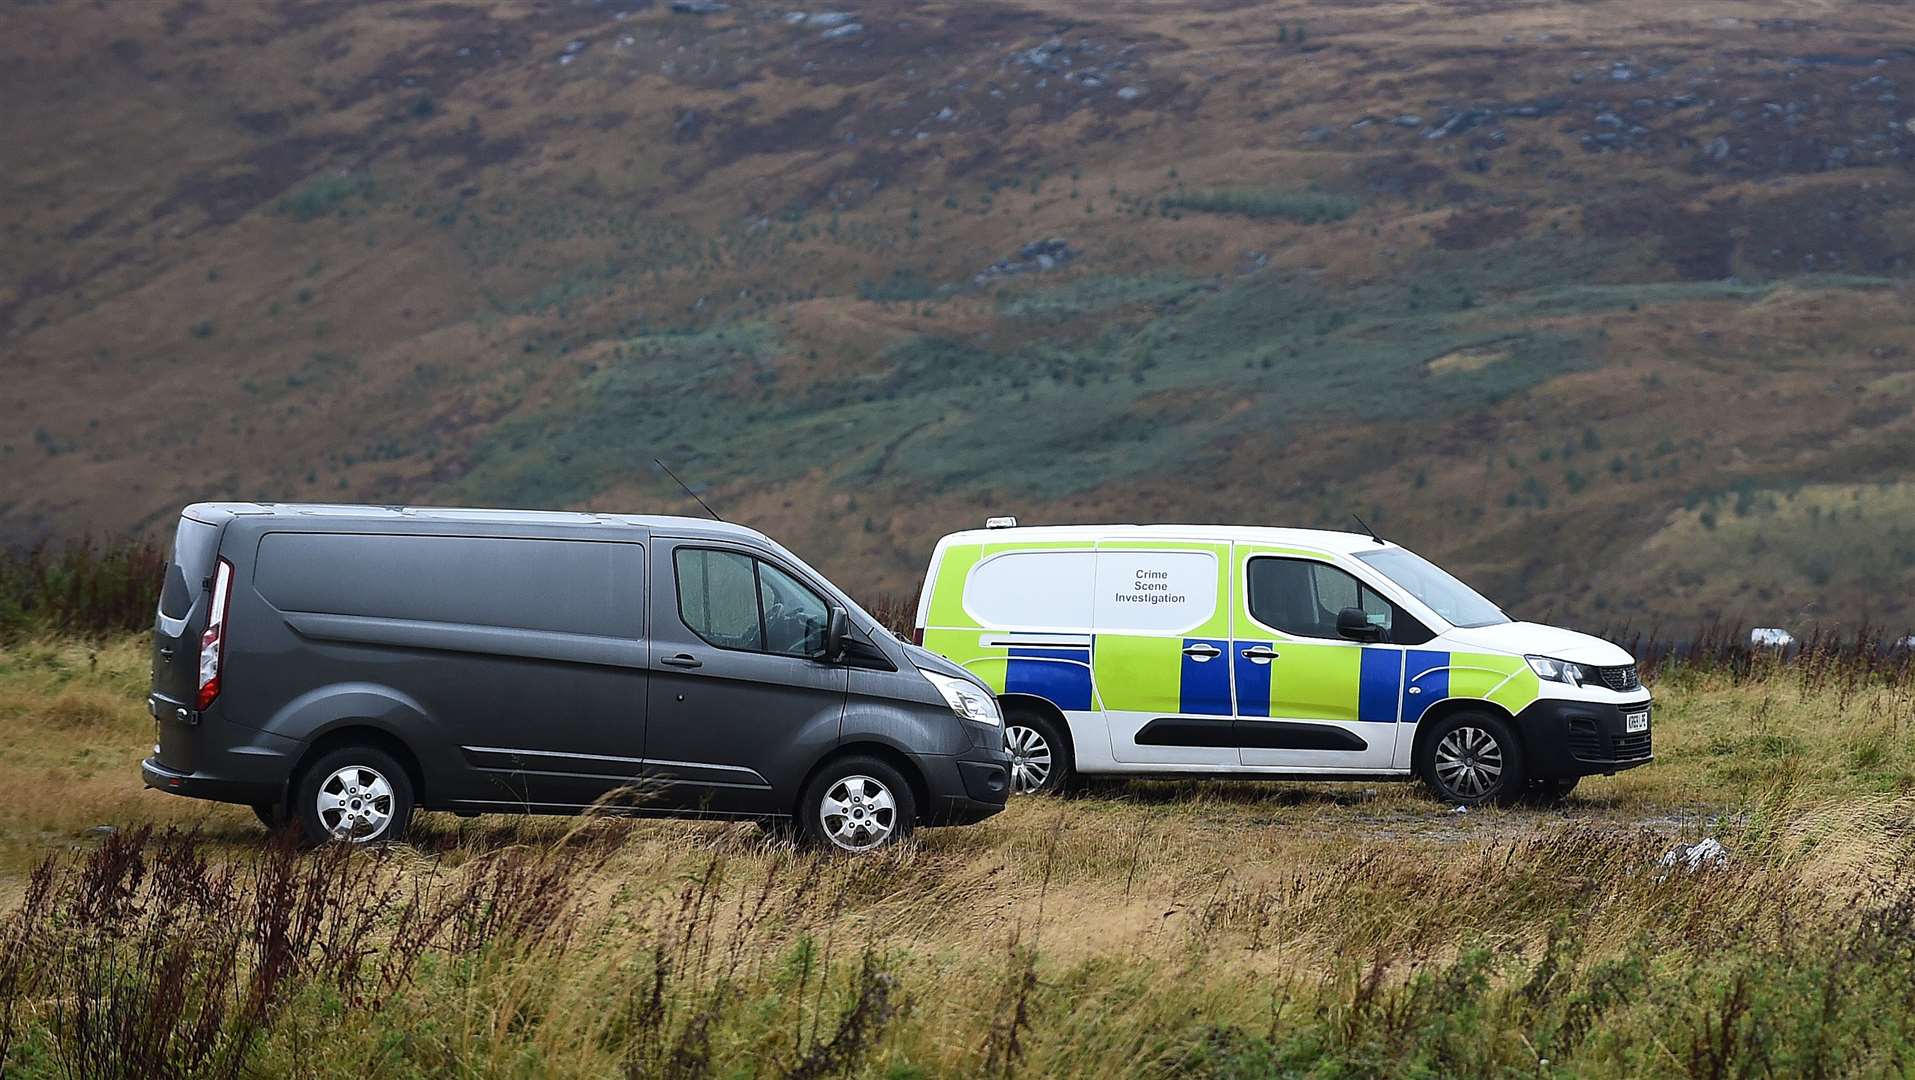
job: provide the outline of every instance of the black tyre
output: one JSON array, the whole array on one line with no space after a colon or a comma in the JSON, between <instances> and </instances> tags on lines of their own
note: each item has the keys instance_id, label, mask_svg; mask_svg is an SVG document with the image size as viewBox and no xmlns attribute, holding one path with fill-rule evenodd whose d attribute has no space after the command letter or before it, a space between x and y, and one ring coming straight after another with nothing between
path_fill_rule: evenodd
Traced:
<instances>
[{"instance_id":1,"label":"black tyre","mask_svg":"<svg viewBox=\"0 0 1915 1080\"><path fill-rule=\"evenodd\" d=\"M850 853L865 853L899 842L909 835L916 823L917 810L911 786L892 766L874 757L855 755L833 760L820 769L802 793L797 820L803 837L808 843Z\"/></svg>"},{"instance_id":2,"label":"black tyre","mask_svg":"<svg viewBox=\"0 0 1915 1080\"><path fill-rule=\"evenodd\" d=\"M1551 779L1537 779L1529 781L1525 799L1537 806L1554 806L1566 801L1578 785L1580 777Z\"/></svg>"},{"instance_id":3,"label":"black tyre","mask_svg":"<svg viewBox=\"0 0 1915 1080\"><path fill-rule=\"evenodd\" d=\"M1068 731L1053 717L1035 709L1015 708L1005 714L1006 742L1012 756L1011 777L1013 794L1051 794L1065 791L1074 777L1074 757Z\"/></svg>"},{"instance_id":4,"label":"black tyre","mask_svg":"<svg viewBox=\"0 0 1915 1080\"><path fill-rule=\"evenodd\" d=\"M1465 712L1443 717L1423 740L1417 752L1416 772L1435 798L1447 804L1469 806L1513 802L1525 794L1528 787L1521 746L1507 722L1489 713Z\"/></svg>"},{"instance_id":5,"label":"black tyre","mask_svg":"<svg viewBox=\"0 0 1915 1080\"><path fill-rule=\"evenodd\" d=\"M327 752L305 769L295 789L294 804L306 839L314 844L338 841L359 844L392 842L403 839L415 807L412 784L404 767L387 752L372 746L346 746Z\"/></svg>"}]
</instances>

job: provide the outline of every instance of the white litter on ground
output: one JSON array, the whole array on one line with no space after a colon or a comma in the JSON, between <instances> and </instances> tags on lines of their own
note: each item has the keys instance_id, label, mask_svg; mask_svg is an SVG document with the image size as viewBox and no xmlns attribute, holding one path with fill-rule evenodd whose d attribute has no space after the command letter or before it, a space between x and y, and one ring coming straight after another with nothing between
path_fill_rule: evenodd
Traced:
<instances>
[{"instance_id":1,"label":"white litter on ground","mask_svg":"<svg viewBox=\"0 0 1915 1080\"><path fill-rule=\"evenodd\" d=\"M1715 838L1705 838L1691 845L1678 845L1662 855L1659 861L1663 867L1694 872L1702 869L1722 866L1729 861L1728 850Z\"/></svg>"}]
</instances>

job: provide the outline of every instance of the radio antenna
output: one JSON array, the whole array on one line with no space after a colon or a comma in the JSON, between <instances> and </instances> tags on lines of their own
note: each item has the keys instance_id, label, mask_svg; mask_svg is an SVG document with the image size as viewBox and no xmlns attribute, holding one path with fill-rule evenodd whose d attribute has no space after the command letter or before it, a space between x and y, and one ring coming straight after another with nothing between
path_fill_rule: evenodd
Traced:
<instances>
[{"instance_id":1,"label":"radio antenna","mask_svg":"<svg viewBox=\"0 0 1915 1080\"><path fill-rule=\"evenodd\" d=\"M1353 512L1350 516L1370 537L1373 540L1379 544L1386 544L1387 542L1381 537L1359 516Z\"/></svg>"},{"instance_id":2,"label":"radio antenna","mask_svg":"<svg viewBox=\"0 0 1915 1080\"><path fill-rule=\"evenodd\" d=\"M688 485L681 479L660 459L654 458L655 464L669 476L688 495L696 501L711 518L722 523L724 519L719 515Z\"/></svg>"}]
</instances>

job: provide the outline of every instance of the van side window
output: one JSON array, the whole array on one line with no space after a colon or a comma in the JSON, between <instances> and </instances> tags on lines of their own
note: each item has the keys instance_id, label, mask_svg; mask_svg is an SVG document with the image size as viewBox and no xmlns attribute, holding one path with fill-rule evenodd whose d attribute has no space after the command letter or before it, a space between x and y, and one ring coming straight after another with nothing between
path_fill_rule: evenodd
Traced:
<instances>
[{"instance_id":1,"label":"van side window","mask_svg":"<svg viewBox=\"0 0 1915 1080\"><path fill-rule=\"evenodd\" d=\"M760 561L758 565L760 596L768 651L791 656L811 657L823 654L828 618L828 606L817 594L771 564Z\"/></svg>"},{"instance_id":2,"label":"van side window","mask_svg":"<svg viewBox=\"0 0 1915 1080\"><path fill-rule=\"evenodd\" d=\"M740 553L683 548L674 553L680 615L687 627L710 644L724 648L764 651L764 628L760 618L757 581L753 559Z\"/></svg>"},{"instance_id":3,"label":"van side window","mask_svg":"<svg viewBox=\"0 0 1915 1080\"><path fill-rule=\"evenodd\" d=\"M1252 616L1261 623L1294 636L1342 640L1336 629L1337 614L1345 608L1356 607L1364 611L1370 622L1383 630L1383 641L1404 644L1418 644L1431 638L1429 632L1395 605L1345 571L1323 563L1308 560L1264 557L1251 560L1247 575L1248 602Z\"/></svg>"}]
</instances>

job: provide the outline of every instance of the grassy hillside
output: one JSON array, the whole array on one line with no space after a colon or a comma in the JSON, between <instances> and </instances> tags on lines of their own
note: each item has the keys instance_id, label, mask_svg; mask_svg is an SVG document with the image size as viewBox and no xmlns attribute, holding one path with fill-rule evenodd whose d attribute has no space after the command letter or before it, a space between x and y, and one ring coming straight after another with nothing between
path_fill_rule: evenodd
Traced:
<instances>
[{"instance_id":1,"label":"grassy hillside","mask_svg":"<svg viewBox=\"0 0 1915 1080\"><path fill-rule=\"evenodd\" d=\"M0 649L0 778L14 794L0 829L0 1067L20 1076L289 1075L681 1076L1689 1076L1898 1074L1915 1048L1905 996L1915 971L1909 671L1840 663L1664 670L1657 682L1657 763L1611 779L1591 778L1565 808L1450 811L1402 784L1108 784L1067 800L1026 798L979 827L929 831L908 848L866 859L818 857L769 840L749 825L422 816L411 843L388 851L297 854L272 846L248 812L135 789L134 769L152 734L140 704L147 647L142 637L89 645L54 639ZM1723 845L1722 861L1683 854L1705 838Z\"/></svg>"},{"instance_id":2,"label":"grassy hillside","mask_svg":"<svg viewBox=\"0 0 1915 1080\"><path fill-rule=\"evenodd\" d=\"M740 2L703 14L650 0L107 5L55 0L0 12L0 144L0 356L19 420L0 442L0 541L152 530L193 497L460 502L678 511L690 505L649 463L662 455L728 514L772 531L858 591L911 591L932 538L1001 511L1032 521L1114 520L1337 524L1351 512L1458 569L1518 611L1599 625L1690 625L1705 619L1915 623L1915 541L1896 526L1915 428L1908 317L1915 196L1915 16L1901 5L1807 0L1488 4L1396 0L1118 5L1051 0L869 1L832 9Z\"/></svg>"}]
</instances>

